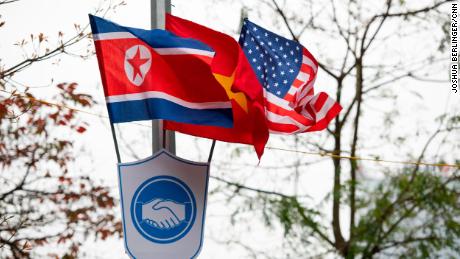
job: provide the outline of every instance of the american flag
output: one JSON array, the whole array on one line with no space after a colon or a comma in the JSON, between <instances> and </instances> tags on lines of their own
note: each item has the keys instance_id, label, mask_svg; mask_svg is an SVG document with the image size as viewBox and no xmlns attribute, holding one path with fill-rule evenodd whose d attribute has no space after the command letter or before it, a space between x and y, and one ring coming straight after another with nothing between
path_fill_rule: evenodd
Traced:
<instances>
[{"instance_id":1,"label":"american flag","mask_svg":"<svg viewBox=\"0 0 460 259\"><path fill-rule=\"evenodd\" d=\"M244 52L264 89L265 103L269 128L271 133L290 134L321 130L327 127L328 123L341 111L342 107L324 92L314 95L313 87L318 69L318 63L309 51L297 42L285 38L269 31L245 19L243 25L239 42Z\"/></svg>"}]
</instances>

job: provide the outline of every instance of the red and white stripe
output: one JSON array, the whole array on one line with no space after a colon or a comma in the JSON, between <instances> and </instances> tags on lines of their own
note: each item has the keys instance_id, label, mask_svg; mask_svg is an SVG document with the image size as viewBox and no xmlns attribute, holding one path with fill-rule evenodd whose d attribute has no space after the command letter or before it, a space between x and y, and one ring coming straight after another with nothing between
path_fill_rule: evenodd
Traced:
<instances>
[{"instance_id":1,"label":"red and white stripe","mask_svg":"<svg viewBox=\"0 0 460 259\"><path fill-rule=\"evenodd\" d=\"M292 134L304 132L321 130L327 127L328 123L341 111L342 107L325 93L320 93L314 96L314 90L313 86L315 81L318 69L318 63L312 55L307 49L303 48L302 62L299 73L284 98L280 98L264 90L266 105L267 117L269 128L271 133L286 134Z\"/></svg>"},{"instance_id":2,"label":"red and white stripe","mask_svg":"<svg viewBox=\"0 0 460 259\"><path fill-rule=\"evenodd\" d=\"M215 54L215 51L210 51L193 48L182 47L166 48L150 48L160 55L194 55L200 58L206 62L206 63L210 64ZM138 39L136 36L129 32L109 32L107 33L100 33L92 35L94 41L114 40L133 39Z\"/></svg>"},{"instance_id":3,"label":"red and white stripe","mask_svg":"<svg viewBox=\"0 0 460 259\"><path fill-rule=\"evenodd\" d=\"M108 103L112 103L132 101L136 101L150 99L162 99L179 105L187 108L200 110L209 109L231 109L232 105L230 101L214 102L191 102L177 97L164 92L156 91L146 91L146 92L107 96L105 101Z\"/></svg>"}]
</instances>

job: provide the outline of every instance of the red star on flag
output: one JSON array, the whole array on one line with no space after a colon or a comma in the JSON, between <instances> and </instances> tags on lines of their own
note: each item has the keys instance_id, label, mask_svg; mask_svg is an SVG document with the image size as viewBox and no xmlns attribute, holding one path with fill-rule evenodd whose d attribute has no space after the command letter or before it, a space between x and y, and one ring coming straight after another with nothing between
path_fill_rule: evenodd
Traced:
<instances>
[{"instance_id":1,"label":"red star on flag","mask_svg":"<svg viewBox=\"0 0 460 259\"><path fill-rule=\"evenodd\" d=\"M138 47L135 54L133 58L127 60L132 67L133 69L133 76L132 80L134 81L137 75L139 74L139 75L142 79L142 74L139 68L149 60L148 58L141 58L140 55L139 47Z\"/></svg>"}]
</instances>

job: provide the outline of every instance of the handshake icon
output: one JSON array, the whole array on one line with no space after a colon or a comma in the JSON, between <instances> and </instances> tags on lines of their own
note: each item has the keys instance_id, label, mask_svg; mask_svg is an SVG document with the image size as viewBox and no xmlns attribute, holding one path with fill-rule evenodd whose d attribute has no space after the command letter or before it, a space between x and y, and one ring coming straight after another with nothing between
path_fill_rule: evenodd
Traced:
<instances>
[{"instance_id":1,"label":"handshake icon","mask_svg":"<svg viewBox=\"0 0 460 259\"><path fill-rule=\"evenodd\" d=\"M186 205L170 200L160 199L158 198L142 205L142 221L153 227L163 230L167 230L172 229L178 226L185 221L186 215Z\"/></svg>"}]
</instances>

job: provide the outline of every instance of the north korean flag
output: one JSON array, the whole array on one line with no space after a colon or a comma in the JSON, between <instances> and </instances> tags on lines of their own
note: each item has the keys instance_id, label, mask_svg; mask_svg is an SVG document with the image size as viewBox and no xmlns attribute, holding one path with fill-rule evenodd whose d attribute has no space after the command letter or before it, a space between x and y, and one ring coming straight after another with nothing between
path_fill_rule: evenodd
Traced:
<instances>
[{"instance_id":1,"label":"north korean flag","mask_svg":"<svg viewBox=\"0 0 460 259\"><path fill-rule=\"evenodd\" d=\"M127 122L141 120L164 119L184 123L232 128L233 124L232 113L232 105L225 91L212 74L210 64L214 56L214 51L207 45L197 40L179 37L169 32L162 30L146 30L121 26L101 18L90 15L90 21L109 115L112 123Z\"/></svg>"}]
</instances>

